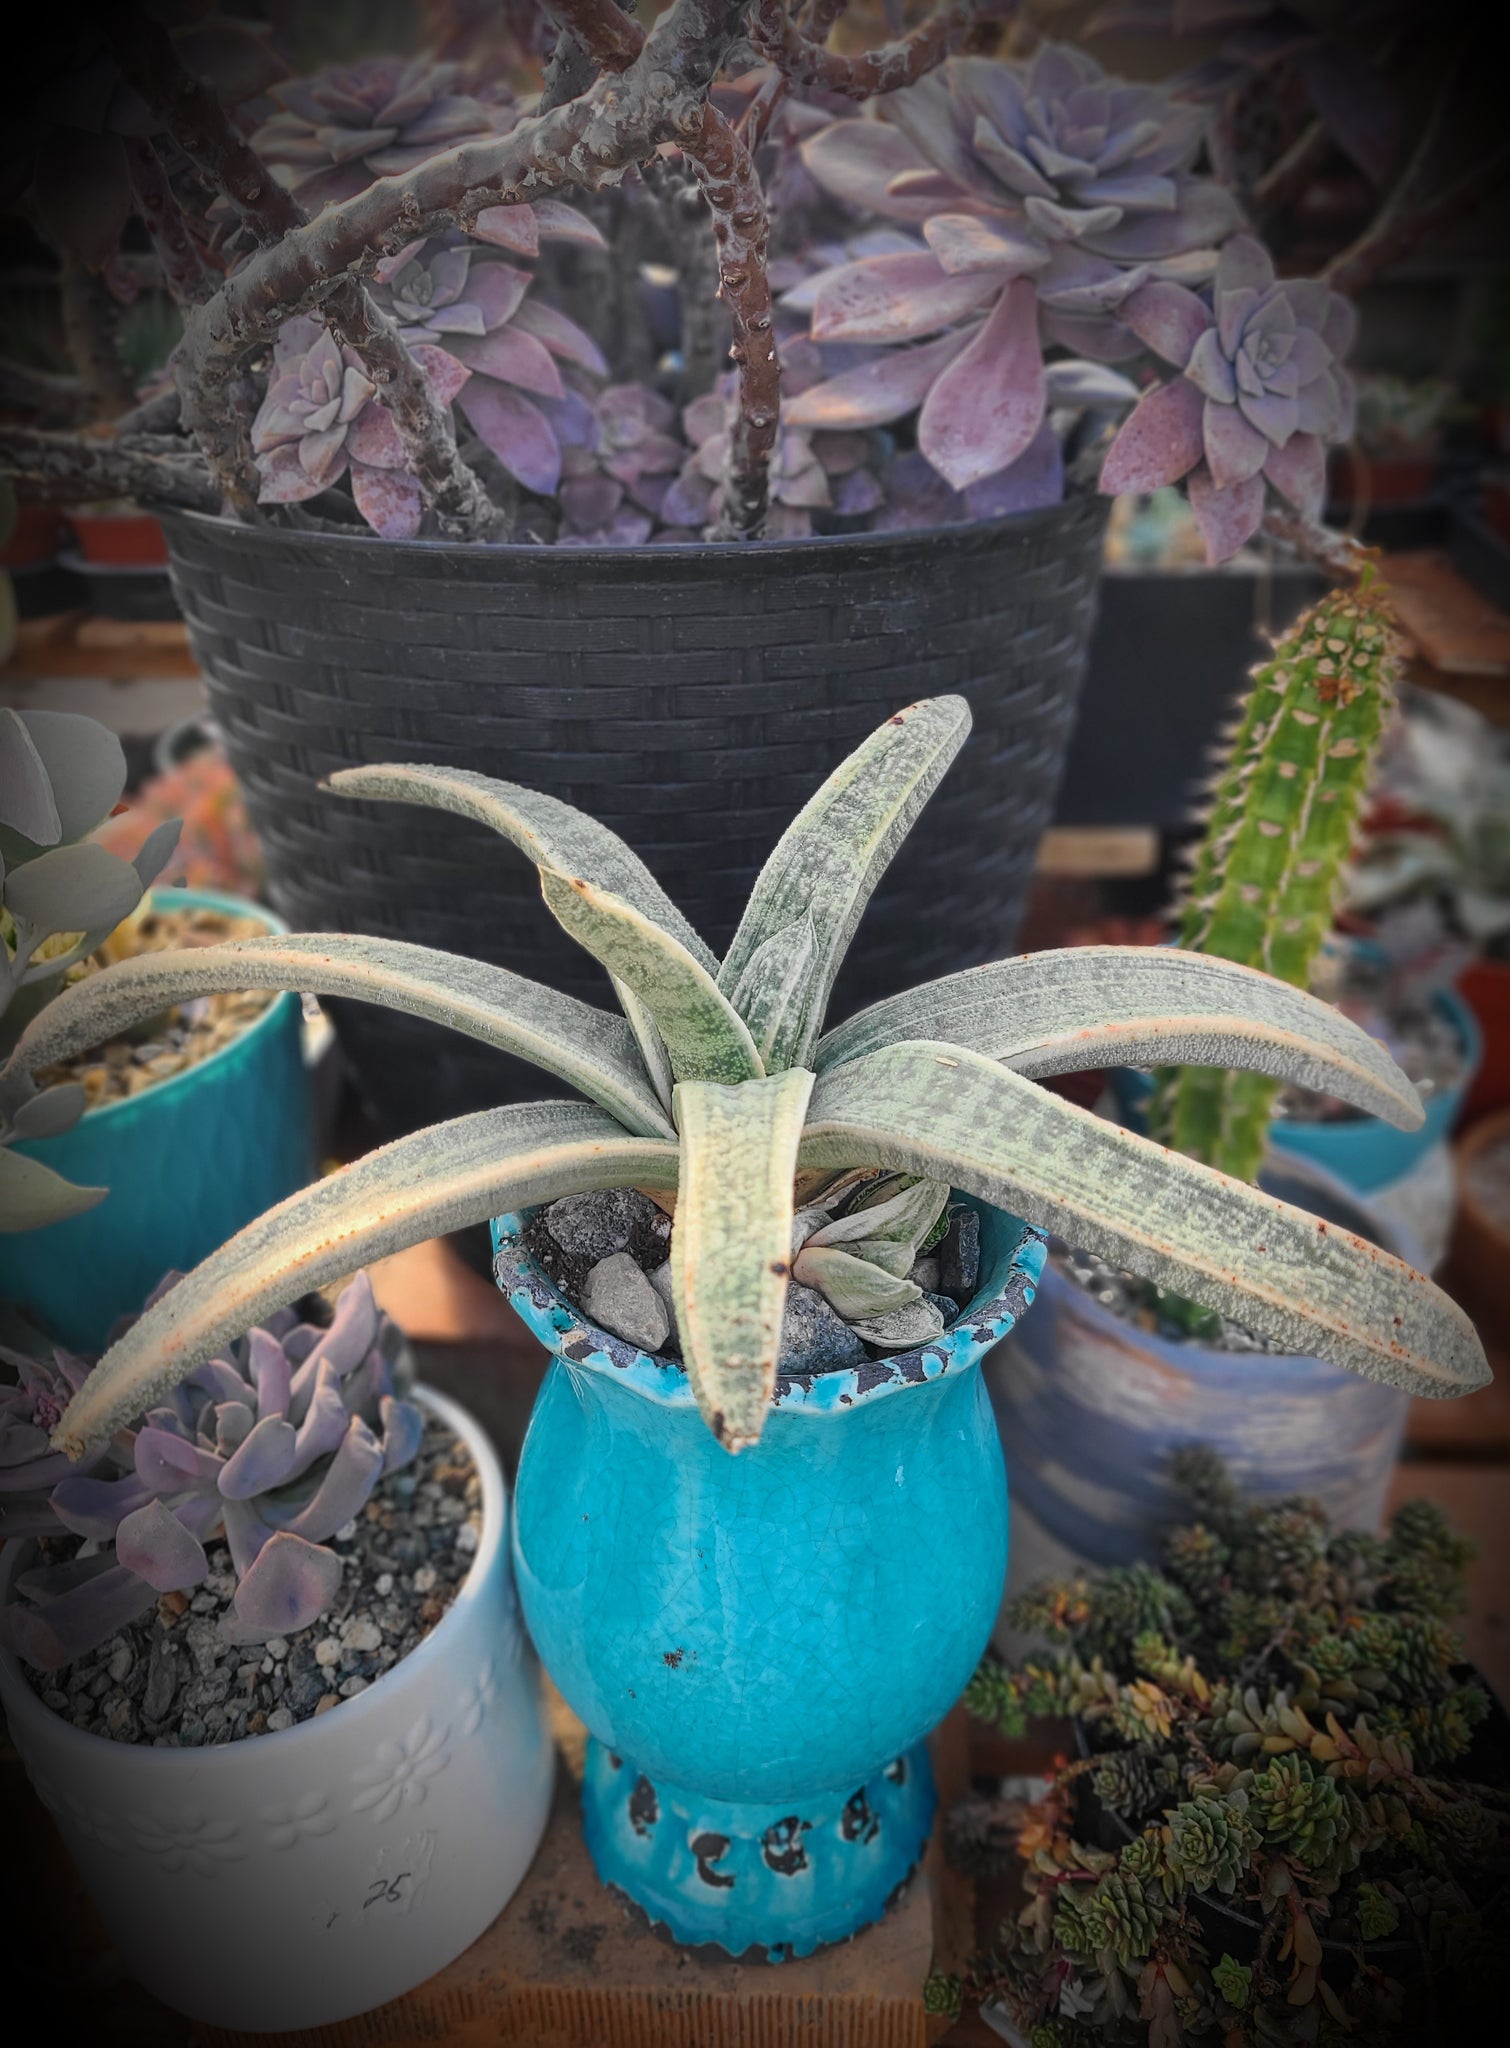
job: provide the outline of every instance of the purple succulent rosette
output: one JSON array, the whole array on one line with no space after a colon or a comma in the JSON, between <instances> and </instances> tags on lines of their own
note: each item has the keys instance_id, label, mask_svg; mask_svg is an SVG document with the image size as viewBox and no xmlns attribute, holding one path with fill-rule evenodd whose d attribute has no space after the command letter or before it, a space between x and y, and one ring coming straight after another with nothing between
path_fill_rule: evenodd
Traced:
<instances>
[{"instance_id":1,"label":"purple succulent rosette","mask_svg":"<svg viewBox=\"0 0 1510 2048\"><path fill-rule=\"evenodd\" d=\"M423 1435L423 1412L396 1395L391 1360L394 1333L363 1272L341 1293L329 1329L300 1323L292 1310L282 1311L221 1357L196 1370L112 1448L109 1476L46 1454L43 1433L88 1371L82 1361L64 1359L27 1375L0 1417L0 1448L20 1453L9 1468L28 1472L35 1504L5 1534L73 1534L85 1540L74 1559L21 1572L15 1598L0 1609L0 1644L42 1670L59 1669L147 1611L163 1593L190 1591L210 1575L206 1544L222 1533L237 1578L236 1596L221 1628L234 1641L253 1645L308 1626L330 1607L339 1590L343 1565L327 1541L363 1509L380 1478L413 1460Z\"/></svg>"},{"instance_id":2,"label":"purple succulent rosette","mask_svg":"<svg viewBox=\"0 0 1510 2048\"><path fill-rule=\"evenodd\" d=\"M873 467L875 454L870 435L855 430L813 431L791 423L789 417L781 424L770 466L770 508L763 534L770 539L803 538L814 532L814 513L827 513L841 519L859 519L875 511L884 497ZM715 392L703 395L684 410L683 424L692 453L661 507L666 522L700 534L716 520L719 485L728 455L736 408L731 378L724 377ZM784 355L785 389L801 391L800 352L790 348Z\"/></svg>"},{"instance_id":3,"label":"purple succulent rosette","mask_svg":"<svg viewBox=\"0 0 1510 2048\"><path fill-rule=\"evenodd\" d=\"M798 400L789 416L795 424L885 424L918 410L918 449L957 493L1009 468L1032 448L1045 420L1044 346L1055 343L1100 363L1128 359L1143 346L1116 316L1128 297L1155 280L1203 281L1215 268L1217 244L1239 224L1236 203L1219 185L1191 174L1207 117L1156 87L1115 82L1084 52L1045 42L1027 67L962 57L881 103L881 121L839 122L806 145L808 166L837 195L872 212L919 223L926 247L843 264L808 286L814 340L889 344L893 352L846 372Z\"/></svg>"},{"instance_id":4,"label":"purple succulent rosette","mask_svg":"<svg viewBox=\"0 0 1510 2048\"><path fill-rule=\"evenodd\" d=\"M424 508L419 484L410 472L398 430L353 350L338 344L326 328L311 316L298 316L279 331L268 390L251 426L252 450L261 481L258 498L265 503L294 503L309 500L348 476L356 505L369 526L387 538L408 538L418 531ZM424 342L411 351L439 404L451 404L471 373L447 350Z\"/></svg>"},{"instance_id":5,"label":"purple succulent rosette","mask_svg":"<svg viewBox=\"0 0 1510 2048\"><path fill-rule=\"evenodd\" d=\"M1352 380L1343 366L1355 334L1352 305L1317 279L1277 279L1269 255L1254 237L1239 234L1223 247L1209 298L1167 281L1148 283L1126 302L1121 316L1142 341L1183 374L1146 394L1119 431L1102 470L1101 489L1111 492L1146 492L1184 479L1212 562L1228 558L1252 536L1263 518L1268 482L1306 516L1319 517L1326 493L1326 444L1352 433L1355 400Z\"/></svg>"},{"instance_id":6,"label":"purple succulent rosette","mask_svg":"<svg viewBox=\"0 0 1510 2048\"><path fill-rule=\"evenodd\" d=\"M0 1385L0 1540L64 1533L48 1497L53 1486L65 1477L93 1472L107 1459L104 1452L78 1464L50 1447L50 1437L74 1393L82 1386L88 1370L84 1362L59 1349L47 1362L0 1345L0 1364L16 1376L13 1384Z\"/></svg>"},{"instance_id":7,"label":"purple succulent rosette","mask_svg":"<svg viewBox=\"0 0 1510 2048\"><path fill-rule=\"evenodd\" d=\"M596 377L607 374L607 364L593 339L565 315L529 294L532 274L478 250L459 235L445 241L412 243L378 266L373 296L395 320L410 351L419 359L426 347L440 347L467 373L454 394L458 407L480 439L523 487L546 497L555 494L562 475L562 446L538 399L560 400L566 393L559 364L572 364ZM566 206L542 207L494 210L528 214L532 232L519 232L514 242L538 245L539 234L556 232L555 214L571 218L559 225L566 240L598 243L597 230Z\"/></svg>"},{"instance_id":8,"label":"purple succulent rosette","mask_svg":"<svg viewBox=\"0 0 1510 2048\"><path fill-rule=\"evenodd\" d=\"M585 546L638 545L652 538L667 494L686 457L686 446L676 434L676 412L670 401L641 383L627 382L609 386L592 401L571 390L549 414L562 449L562 478L558 494L563 519L558 545Z\"/></svg>"}]
</instances>

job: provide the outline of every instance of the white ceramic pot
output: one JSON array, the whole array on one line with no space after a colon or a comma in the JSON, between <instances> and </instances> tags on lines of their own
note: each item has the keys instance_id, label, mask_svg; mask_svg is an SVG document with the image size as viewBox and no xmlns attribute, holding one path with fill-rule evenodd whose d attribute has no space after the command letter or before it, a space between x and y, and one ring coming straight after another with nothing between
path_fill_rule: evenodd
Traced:
<instances>
[{"instance_id":1,"label":"white ceramic pot","mask_svg":"<svg viewBox=\"0 0 1510 2048\"><path fill-rule=\"evenodd\" d=\"M0 1652L0 1695L14 1742L128 1968L163 2002L205 2023L260 2033L305 2028L349 2018L400 1995L455 1958L491 1923L523 1879L544 1830L552 1792L553 1750L543 1722L536 1665L523 1636L509 1559L506 1482L487 1440L466 1412L426 1389L416 1396L467 1444L483 1480L483 1532L471 1570L443 1619L415 1650L354 1699L290 1729L219 1746L182 1749L123 1744L76 1730L40 1702L13 1658ZM5 1598L23 1546L9 1543L0 1557L0 1600Z\"/></svg>"}]
</instances>

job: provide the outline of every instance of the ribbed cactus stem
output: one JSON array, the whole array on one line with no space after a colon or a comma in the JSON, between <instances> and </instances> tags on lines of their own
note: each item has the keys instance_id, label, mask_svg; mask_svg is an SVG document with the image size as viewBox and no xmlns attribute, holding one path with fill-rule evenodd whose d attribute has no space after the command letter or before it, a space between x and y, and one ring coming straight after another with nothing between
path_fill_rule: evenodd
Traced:
<instances>
[{"instance_id":1,"label":"ribbed cactus stem","mask_svg":"<svg viewBox=\"0 0 1510 2048\"><path fill-rule=\"evenodd\" d=\"M1298 987L1308 987L1317 955L1328 933L1369 780L1373 752L1393 700L1402 658L1385 587L1370 564L1355 587L1328 593L1276 642L1272 656L1253 671L1253 687L1242 705L1179 913L1179 945L1267 971ZM1182 1152L1249 1182L1257 1177L1277 1083L1261 1075L1200 1068L1161 1070L1149 1118L1154 1135Z\"/></svg>"}]
</instances>

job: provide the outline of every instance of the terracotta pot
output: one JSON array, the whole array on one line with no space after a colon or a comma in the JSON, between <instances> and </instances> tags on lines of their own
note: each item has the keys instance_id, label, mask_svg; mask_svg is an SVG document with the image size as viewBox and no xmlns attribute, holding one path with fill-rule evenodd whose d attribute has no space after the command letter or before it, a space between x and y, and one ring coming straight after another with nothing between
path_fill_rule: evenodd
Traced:
<instances>
[{"instance_id":1,"label":"terracotta pot","mask_svg":"<svg viewBox=\"0 0 1510 2048\"><path fill-rule=\"evenodd\" d=\"M1458 1129L1465 1129L1486 1115L1510 1106L1510 962L1484 958L1473 961L1458 978L1458 990L1479 1023L1483 1043L1480 1064L1467 1092L1458 1121Z\"/></svg>"},{"instance_id":2,"label":"terracotta pot","mask_svg":"<svg viewBox=\"0 0 1510 2048\"><path fill-rule=\"evenodd\" d=\"M36 569L54 560L64 542L64 523L60 510L52 505L21 503L17 508L11 535L0 553L0 567L13 570Z\"/></svg>"},{"instance_id":3,"label":"terracotta pot","mask_svg":"<svg viewBox=\"0 0 1510 2048\"><path fill-rule=\"evenodd\" d=\"M155 517L145 512L100 512L79 509L69 513L69 521L84 561L110 567L166 568L169 557L162 528Z\"/></svg>"},{"instance_id":4,"label":"terracotta pot","mask_svg":"<svg viewBox=\"0 0 1510 2048\"><path fill-rule=\"evenodd\" d=\"M1478 1121L1458 1142L1454 1152L1459 1204L1451 1253L1451 1273L1485 1321L1496 1320L1499 1327L1510 1327L1510 1223L1494 1216L1473 1188L1473 1166L1483 1153L1498 1144L1510 1144L1510 1107Z\"/></svg>"}]
</instances>

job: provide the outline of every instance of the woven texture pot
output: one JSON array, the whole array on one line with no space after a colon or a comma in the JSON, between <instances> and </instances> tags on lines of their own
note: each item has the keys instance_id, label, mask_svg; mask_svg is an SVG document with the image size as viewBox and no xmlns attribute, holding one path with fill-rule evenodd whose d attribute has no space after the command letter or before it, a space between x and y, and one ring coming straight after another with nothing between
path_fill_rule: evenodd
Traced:
<instances>
[{"instance_id":1,"label":"woven texture pot","mask_svg":"<svg viewBox=\"0 0 1510 2048\"><path fill-rule=\"evenodd\" d=\"M458 765L546 791L588 811L631 843L712 947L726 947L757 871L787 823L837 763L892 712L923 696L956 690L971 700L975 730L872 902L837 990L834 1017L907 985L1010 951L1040 834L1053 809L1095 611L1106 501L1078 498L1060 507L977 526L821 541L609 550L463 547L255 529L192 514L166 519L175 589L267 861L271 899L295 928L361 931L477 954L599 1004L613 1001L603 972L560 931L542 904L535 871L509 846L473 823L410 807L356 804L319 794L317 781L341 765L397 760ZM356 1006L332 1005L357 1078L389 1133L539 1090L533 1070L425 1024Z\"/></svg>"}]
</instances>

